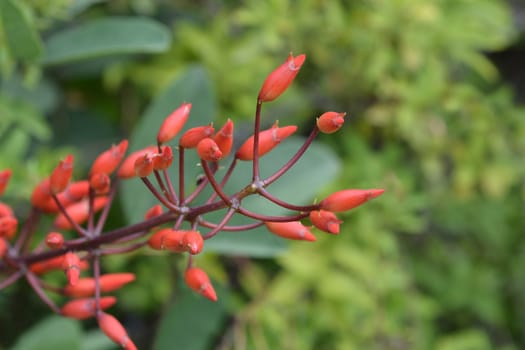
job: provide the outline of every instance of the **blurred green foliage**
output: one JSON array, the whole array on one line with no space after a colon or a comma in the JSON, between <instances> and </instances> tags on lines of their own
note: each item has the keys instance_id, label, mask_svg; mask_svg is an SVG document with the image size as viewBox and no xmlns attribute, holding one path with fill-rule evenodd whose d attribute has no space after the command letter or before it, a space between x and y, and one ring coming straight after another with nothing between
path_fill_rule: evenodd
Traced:
<instances>
[{"instance_id":1,"label":"blurred green foliage","mask_svg":"<svg viewBox=\"0 0 525 350\"><path fill-rule=\"evenodd\" d=\"M348 124L336 134L320 139L337 153L343 167L337 180L316 194L318 199L339 188L384 187L387 193L368 205L342 217L345 222L338 237L319 235L318 243L295 244L278 258L249 260L239 257L220 258L210 254L199 261L225 289L212 318L218 323L195 330L199 349L513 349L525 348L525 320L520 308L525 302L525 239L524 199L525 110L514 102L513 91L502 83L497 69L485 55L514 45L518 36L505 0L411 0L329 1L303 0L169 2L148 0L89 1L0 1L0 167L12 167L16 175L7 195L14 197L26 196L35 182L52 167L63 147L74 147L85 167L107 144L147 129L140 116L148 103L159 98L198 63L205 72L205 96L212 95L218 103L202 118L220 123L229 117L250 122L256 96L265 75L291 52L307 54L307 60L292 89L264 110L265 120L281 119L284 124L297 123L305 134L317 115L326 110L349 111ZM157 319L162 305L179 295L178 260L139 255L108 261L105 268L138 270L138 282L121 292L118 311L141 343L160 349L177 343L171 328L195 317L189 308L175 302L163 316L158 331L151 328L151 318ZM16 336L31 338L34 331L23 332L31 322L16 314L0 316L1 338L7 328L15 335L0 340L0 347L13 343ZM116 33L131 19L153 34L97 38L110 25ZM2 313L16 309L16 303L27 303L27 294L7 293L0 298ZM239 251L223 246L221 251L239 255Z\"/></svg>"}]
</instances>

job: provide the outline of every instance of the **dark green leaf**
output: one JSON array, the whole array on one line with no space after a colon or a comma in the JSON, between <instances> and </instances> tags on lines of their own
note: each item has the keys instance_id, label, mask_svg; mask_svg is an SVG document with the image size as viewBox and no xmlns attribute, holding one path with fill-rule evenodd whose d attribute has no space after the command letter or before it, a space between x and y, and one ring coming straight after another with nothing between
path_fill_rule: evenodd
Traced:
<instances>
[{"instance_id":1,"label":"dark green leaf","mask_svg":"<svg viewBox=\"0 0 525 350\"><path fill-rule=\"evenodd\" d=\"M195 350L199 350L210 349L213 340L220 336L222 325L225 320L226 314L225 307L222 303L223 297L218 289L220 299L216 302L210 301L184 287L177 300L167 311L160 323L153 347L154 350L170 350L174 349Z\"/></svg>"},{"instance_id":2,"label":"dark green leaf","mask_svg":"<svg viewBox=\"0 0 525 350\"><path fill-rule=\"evenodd\" d=\"M22 8L23 4L19 1L7 0L2 0L0 3L0 11L1 21L3 25L4 37L7 43L9 50L14 57L26 61L34 61L38 59L42 53L42 45L37 32L25 16Z\"/></svg>"},{"instance_id":3,"label":"dark green leaf","mask_svg":"<svg viewBox=\"0 0 525 350\"><path fill-rule=\"evenodd\" d=\"M43 60L43 64L58 64L111 55L145 53L155 53L162 52L168 49L171 41L169 30L162 24L147 18L135 17L113 17L96 20L55 34L46 41L46 53Z\"/></svg>"},{"instance_id":4,"label":"dark green leaf","mask_svg":"<svg viewBox=\"0 0 525 350\"><path fill-rule=\"evenodd\" d=\"M57 316L52 316L43 320L26 332L22 336L11 350L80 350L81 330L78 322L73 320Z\"/></svg>"}]
</instances>

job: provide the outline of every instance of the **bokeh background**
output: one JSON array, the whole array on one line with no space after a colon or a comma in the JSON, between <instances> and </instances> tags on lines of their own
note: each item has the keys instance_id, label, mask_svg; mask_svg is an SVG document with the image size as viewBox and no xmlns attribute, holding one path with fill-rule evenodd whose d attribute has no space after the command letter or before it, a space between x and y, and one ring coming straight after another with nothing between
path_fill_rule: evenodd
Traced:
<instances>
[{"instance_id":1,"label":"bokeh background","mask_svg":"<svg viewBox=\"0 0 525 350\"><path fill-rule=\"evenodd\" d=\"M122 138L130 138L140 147L140 135L149 134L153 141L159 124L149 122L154 111L177 107L184 94L194 97L204 123L212 119L219 125L229 117L235 120L240 140L248 136L258 90L267 73L283 61L289 52L307 54L307 60L291 89L264 110L268 123L278 118L283 125L298 124L300 133L307 134L318 115L327 110L348 112L347 124L338 133L318 139L328 163L326 176L307 169L302 176L319 178L313 194L301 186L293 188L296 194L306 192L311 201L341 188L386 188L384 196L341 217L345 221L339 237L318 234L317 243L278 244L258 250L257 241L240 248L227 238L197 261L212 276L221 300L216 304L187 293L180 283L181 258L144 251L104 261L106 271L134 271L138 280L117 293L119 301L112 311L122 321L142 349L258 349L361 349L516 350L525 348L525 210L525 108L525 3L521 0L288 0L206 1L130 0L1 0L0 7L0 168L12 167L15 175L3 200L13 204L23 219L32 187L53 168L59 158L72 151L76 156L80 176L97 154ZM90 321L80 323L54 317L23 282L0 292L0 349L102 350L115 348ZM115 226L133 222L130 197L123 193L109 223Z\"/></svg>"}]
</instances>

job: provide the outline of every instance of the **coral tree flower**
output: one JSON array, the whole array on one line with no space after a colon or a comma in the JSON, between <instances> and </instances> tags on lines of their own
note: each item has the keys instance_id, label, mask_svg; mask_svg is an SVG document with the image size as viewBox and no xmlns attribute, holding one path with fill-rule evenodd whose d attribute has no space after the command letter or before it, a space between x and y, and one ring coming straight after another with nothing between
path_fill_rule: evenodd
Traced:
<instances>
[{"instance_id":1,"label":"coral tree flower","mask_svg":"<svg viewBox=\"0 0 525 350\"><path fill-rule=\"evenodd\" d=\"M45 241L46 245L51 249L61 249L64 243L64 238L62 234L58 232L49 232L46 236Z\"/></svg>"},{"instance_id":2,"label":"coral tree flower","mask_svg":"<svg viewBox=\"0 0 525 350\"><path fill-rule=\"evenodd\" d=\"M72 300L65 304L61 307L60 311L62 315L67 317L79 320L90 318L95 316L96 310L96 302L94 298L82 298L78 299ZM116 303L116 298L112 296L100 297L99 303L102 311L112 306Z\"/></svg>"},{"instance_id":3,"label":"coral tree flower","mask_svg":"<svg viewBox=\"0 0 525 350\"><path fill-rule=\"evenodd\" d=\"M59 193L65 190L68 185L72 175L73 169L73 161L74 159L72 155L68 155L64 160L60 161L56 168L53 171L50 177L50 189L53 194Z\"/></svg>"},{"instance_id":4,"label":"coral tree flower","mask_svg":"<svg viewBox=\"0 0 525 350\"><path fill-rule=\"evenodd\" d=\"M189 253L193 255L198 254L202 251L204 243L203 239L201 235L198 231L187 231L184 235L182 239L182 243L186 248L186 249Z\"/></svg>"},{"instance_id":5,"label":"coral tree flower","mask_svg":"<svg viewBox=\"0 0 525 350\"><path fill-rule=\"evenodd\" d=\"M339 226L342 221L337 218L334 213L324 210L320 210L318 211L311 211L309 215L310 220L315 227L325 232L333 234L339 234Z\"/></svg>"},{"instance_id":6,"label":"coral tree flower","mask_svg":"<svg viewBox=\"0 0 525 350\"><path fill-rule=\"evenodd\" d=\"M11 169L6 169L1 171L0 172L0 196L3 194L9 182L10 176L11 178L12 173Z\"/></svg>"},{"instance_id":7,"label":"coral tree flower","mask_svg":"<svg viewBox=\"0 0 525 350\"><path fill-rule=\"evenodd\" d=\"M117 172L117 177L126 179L128 178L132 178L136 176L135 171L135 163L137 159L143 156L148 153L155 153L158 149L154 146L149 146L142 149L136 151L127 156Z\"/></svg>"},{"instance_id":8,"label":"coral tree flower","mask_svg":"<svg viewBox=\"0 0 525 350\"><path fill-rule=\"evenodd\" d=\"M109 338L117 344L127 350L136 350L137 348L129 337L125 329L119 321L113 316L104 312L100 312L97 316L97 319L99 327L106 335Z\"/></svg>"},{"instance_id":9,"label":"coral tree flower","mask_svg":"<svg viewBox=\"0 0 525 350\"><path fill-rule=\"evenodd\" d=\"M185 281L188 286L193 290L207 298L213 301L217 301L216 293L213 287L207 274L201 269L195 267L191 267L185 271Z\"/></svg>"},{"instance_id":10,"label":"coral tree flower","mask_svg":"<svg viewBox=\"0 0 525 350\"><path fill-rule=\"evenodd\" d=\"M171 147L167 146L163 146L160 153L154 155L153 158L153 168L158 171L165 170L169 168L173 161L173 151Z\"/></svg>"},{"instance_id":11,"label":"coral tree flower","mask_svg":"<svg viewBox=\"0 0 525 350\"><path fill-rule=\"evenodd\" d=\"M293 57L291 53L285 62L270 73L264 82L258 96L258 102L268 102L272 101L281 95L290 85L298 73L305 60L306 56L303 54Z\"/></svg>"},{"instance_id":12,"label":"coral tree flower","mask_svg":"<svg viewBox=\"0 0 525 350\"><path fill-rule=\"evenodd\" d=\"M72 286L76 285L78 283L80 274L80 259L77 254L71 252L67 252L64 256L62 263L62 268L66 275L69 285Z\"/></svg>"},{"instance_id":13,"label":"coral tree flower","mask_svg":"<svg viewBox=\"0 0 525 350\"><path fill-rule=\"evenodd\" d=\"M281 237L294 240L298 240L315 241L316 237L312 234L308 228L298 221L294 221L290 222L265 222L267 229L272 233Z\"/></svg>"},{"instance_id":14,"label":"coral tree flower","mask_svg":"<svg viewBox=\"0 0 525 350\"><path fill-rule=\"evenodd\" d=\"M384 189L349 189L336 192L326 198L320 202L320 207L322 209L334 212L343 212L354 208L372 199L377 197L383 193Z\"/></svg>"},{"instance_id":15,"label":"coral tree flower","mask_svg":"<svg viewBox=\"0 0 525 350\"><path fill-rule=\"evenodd\" d=\"M153 171L154 170L153 157L150 153L145 153L145 154L141 156L136 159L134 165L134 169L136 176L141 177L146 177L150 175Z\"/></svg>"},{"instance_id":16,"label":"coral tree flower","mask_svg":"<svg viewBox=\"0 0 525 350\"><path fill-rule=\"evenodd\" d=\"M213 125L207 125L205 126L200 126L192 128L186 131L181 137L179 141L179 146L185 148L193 148L197 147L198 143L205 138L212 137L215 131Z\"/></svg>"},{"instance_id":17,"label":"coral tree flower","mask_svg":"<svg viewBox=\"0 0 525 350\"><path fill-rule=\"evenodd\" d=\"M152 248L156 250L169 250L175 252L181 253L186 251L186 248L183 242L183 238L186 232L187 231L181 230L174 230L170 228L165 228L159 230L152 234L148 241L148 245Z\"/></svg>"},{"instance_id":18,"label":"coral tree flower","mask_svg":"<svg viewBox=\"0 0 525 350\"><path fill-rule=\"evenodd\" d=\"M100 173L104 173L108 175L114 172L124 157L127 150L128 144L128 140L122 140L118 145L114 145L109 149L100 154L95 160L91 168L90 174Z\"/></svg>"},{"instance_id":19,"label":"coral tree flower","mask_svg":"<svg viewBox=\"0 0 525 350\"><path fill-rule=\"evenodd\" d=\"M159 145L169 141L175 137L181 130L188 119L189 115L192 105L191 103L183 103L169 115L165 119L162 124L159 130L157 137L157 141Z\"/></svg>"},{"instance_id":20,"label":"coral tree flower","mask_svg":"<svg viewBox=\"0 0 525 350\"><path fill-rule=\"evenodd\" d=\"M4 237L8 239L8 240L12 239L15 235L17 231L18 225L18 220L13 216L3 216L5 217L0 217L0 237Z\"/></svg>"},{"instance_id":21,"label":"coral tree flower","mask_svg":"<svg viewBox=\"0 0 525 350\"><path fill-rule=\"evenodd\" d=\"M330 112L325 112L316 120L316 124L320 131L326 134L330 134L335 132L343 126L344 122L344 118L346 115L346 113Z\"/></svg>"},{"instance_id":22,"label":"coral tree flower","mask_svg":"<svg viewBox=\"0 0 525 350\"><path fill-rule=\"evenodd\" d=\"M221 159L223 155L221 151L215 141L211 138L205 138L199 142L197 146L197 152L200 158L206 161L217 161Z\"/></svg>"},{"instance_id":23,"label":"coral tree flower","mask_svg":"<svg viewBox=\"0 0 525 350\"><path fill-rule=\"evenodd\" d=\"M121 273L113 273L101 275L99 279L100 291L103 293L114 291L135 280L135 275L132 273L127 273L123 272ZM94 278L90 277L86 277L78 280L78 282L74 285L66 285L64 288L64 294L71 297L89 297L95 295L96 282Z\"/></svg>"},{"instance_id":24,"label":"coral tree flower","mask_svg":"<svg viewBox=\"0 0 525 350\"><path fill-rule=\"evenodd\" d=\"M110 188L111 184L111 180L109 176L107 174L103 173L95 173L90 176L89 183L90 187L94 189L96 194L104 194L108 192Z\"/></svg>"},{"instance_id":25,"label":"coral tree flower","mask_svg":"<svg viewBox=\"0 0 525 350\"><path fill-rule=\"evenodd\" d=\"M274 148L283 140L290 136L297 130L297 126L292 125L283 127L278 127L276 122L271 128L260 132L259 135L259 144L258 153L259 157L260 157L268 153ZM252 135L249 139L244 142L242 146L238 149L235 155L238 159L247 161L248 160L253 160L254 136Z\"/></svg>"},{"instance_id":26,"label":"coral tree flower","mask_svg":"<svg viewBox=\"0 0 525 350\"><path fill-rule=\"evenodd\" d=\"M222 128L217 132L213 138L222 153L222 156L225 157L229 154L232 148L233 141L234 124L229 118Z\"/></svg>"}]
</instances>

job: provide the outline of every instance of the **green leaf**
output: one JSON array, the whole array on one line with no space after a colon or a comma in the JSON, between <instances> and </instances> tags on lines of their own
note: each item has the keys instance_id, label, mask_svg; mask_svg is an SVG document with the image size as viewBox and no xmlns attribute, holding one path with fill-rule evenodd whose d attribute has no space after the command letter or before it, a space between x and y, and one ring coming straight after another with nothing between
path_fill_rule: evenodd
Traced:
<instances>
[{"instance_id":1,"label":"green leaf","mask_svg":"<svg viewBox=\"0 0 525 350\"><path fill-rule=\"evenodd\" d=\"M46 41L46 53L43 59L43 64L54 64L65 63L111 55L163 52L169 48L171 40L170 33L167 27L160 23L147 18L135 17L110 17L96 20L56 33Z\"/></svg>"},{"instance_id":2,"label":"green leaf","mask_svg":"<svg viewBox=\"0 0 525 350\"><path fill-rule=\"evenodd\" d=\"M215 302L210 301L192 291L185 287L181 292L176 302L170 306L160 323L154 342L153 350L170 350L174 349L195 350L200 350L209 349L213 341L219 336L227 314L222 301L224 297L218 288L219 300Z\"/></svg>"},{"instance_id":3,"label":"green leaf","mask_svg":"<svg viewBox=\"0 0 525 350\"><path fill-rule=\"evenodd\" d=\"M42 44L37 32L23 13L22 3L18 1L8 0L2 0L0 3L0 10L1 22L3 25L4 36L11 54L16 58L29 62L37 60L42 53Z\"/></svg>"},{"instance_id":4,"label":"green leaf","mask_svg":"<svg viewBox=\"0 0 525 350\"><path fill-rule=\"evenodd\" d=\"M185 129L199 125L208 124L216 114L216 103L210 79L204 69L199 66L191 66L179 76L177 80L160 95L147 109L130 138L130 150L133 151L156 143L157 132L165 117L175 109L183 102L192 103L191 113ZM145 187L139 179L124 180L121 197L125 214L129 223L137 222L142 219L145 211L157 202L153 196ZM192 183L200 170L196 165L199 161L193 152L186 152L187 169L186 176ZM174 180L178 167L173 165L170 174Z\"/></svg>"},{"instance_id":5,"label":"green leaf","mask_svg":"<svg viewBox=\"0 0 525 350\"><path fill-rule=\"evenodd\" d=\"M80 350L112 350L116 349L115 343L108 338L103 332L97 329L89 332L84 332Z\"/></svg>"},{"instance_id":6,"label":"green leaf","mask_svg":"<svg viewBox=\"0 0 525 350\"><path fill-rule=\"evenodd\" d=\"M26 332L18 340L15 345L11 350L80 350L80 341L82 333L78 322L58 316L52 316L43 320Z\"/></svg>"}]
</instances>

